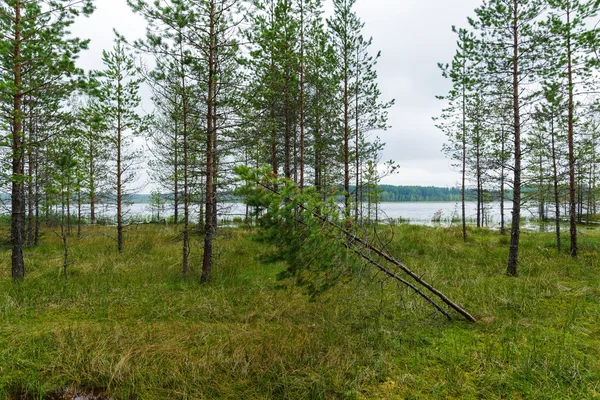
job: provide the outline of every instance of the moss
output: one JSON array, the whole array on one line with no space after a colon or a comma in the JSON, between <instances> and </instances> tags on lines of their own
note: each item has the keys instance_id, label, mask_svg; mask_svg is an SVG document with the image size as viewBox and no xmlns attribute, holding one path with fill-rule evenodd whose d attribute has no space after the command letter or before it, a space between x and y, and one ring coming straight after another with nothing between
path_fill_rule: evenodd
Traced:
<instances>
[{"instance_id":1,"label":"moss","mask_svg":"<svg viewBox=\"0 0 600 400\"><path fill-rule=\"evenodd\" d=\"M200 237L194 245L192 255L193 272L186 282L181 278L179 237L172 227L146 225L127 231L124 254L117 254L110 227L85 227L83 239L70 239L72 260L67 281L58 272L62 253L60 240L49 233L43 247L27 250L27 265L34 265L23 283L15 284L9 279L9 251L4 249L0 274L0 398L20 397L49 398L67 392L101 393L110 398L168 399L177 398L382 398L592 398L600 396L600 332L596 326L600 316L599 233L587 232L581 256L576 261L552 248L552 233L524 234L519 278L504 276L507 248L497 232L471 231L468 244L462 242L459 229L398 226L389 250L480 319L476 325L456 320L450 323L409 292L373 275L344 280L312 301L303 288L276 277L287 265L262 257L274 250L253 238L253 232L240 229L225 231L218 237L214 280L206 286L199 283L201 252Z\"/></svg>"}]
</instances>

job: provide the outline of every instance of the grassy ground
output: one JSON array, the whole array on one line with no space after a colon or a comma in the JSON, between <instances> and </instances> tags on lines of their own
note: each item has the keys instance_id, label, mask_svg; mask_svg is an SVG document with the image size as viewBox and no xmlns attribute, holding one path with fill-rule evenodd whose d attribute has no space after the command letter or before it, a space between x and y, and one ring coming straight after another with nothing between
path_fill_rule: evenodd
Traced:
<instances>
[{"instance_id":1,"label":"grassy ground","mask_svg":"<svg viewBox=\"0 0 600 400\"><path fill-rule=\"evenodd\" d=\"M127 231L124 254L117 254L110 228L86 228L82 239L71 238L72 261L67 282L59 272L62 251L60 239L49 232L39 248L27 250L27 276L23 283L13 284L9 276L10 252L4 247L0 254L0 398L72 398L77 391L100 394L115 399L173 399L218 398L246 399L295 398L353 399L494 398L600 398L600 234L589 231L582 239L582 255L577 261L552 249L553 234L524 233L519 278L504 277L508 238L487 230L471 230L469 243L463 244L458 230L401 225L389 250L478 317L478 324L445 320L405 290L375 279L369 284L348 280L314 301L290 281L277 281L276 276L286 265L262 262L268 249L245 230L230 230L219 236L214 280L208 285L199 285L197 272L185 283L180 276L180 245L175 231L161 226L140 226ZM194 253L193 264L200 265L199 251Z\"/></svg>"}]
</instances>

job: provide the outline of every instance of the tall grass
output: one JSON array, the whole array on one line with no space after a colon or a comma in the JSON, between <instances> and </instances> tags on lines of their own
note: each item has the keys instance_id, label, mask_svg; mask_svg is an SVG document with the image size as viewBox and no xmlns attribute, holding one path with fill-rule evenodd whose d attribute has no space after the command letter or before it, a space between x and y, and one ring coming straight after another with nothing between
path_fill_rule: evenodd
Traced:
<instances>
[{"instance_id":1,"label":"tall grass","mask_svg":"<svg viewBox=\"0 0 600 400\"><path fill-rule=\"evenodd\" d=\"M458 321L447 322L411 293L369 273L345 280L314 301L292 282L275 278L287 266L266 261L264 255L271 250L255 240L252 232L241 229L224 230L218 238L214 281L201 286L197 269L187 281L181 280L179 234L171 226L143 225L127 231L124 254L117 254L110 227L85 227L82 239L70 238L72 260L66 281L59 271L62 253L59 238L47 233L42 246L27 250L27 277L17 285L9 279L10 252L4 248L0 254L0 398L66 398L73 393L96 393L111 399L170 399L231 398L235 399L308 398L366 399L377 398L595 398L600 396L600 280L599 275L600 235L588 231L582 241L582 256L576 261L552 248L553 234L524 233L520 277L515 279L504 276L507 239L494 231L470 229L469 242L463 245L459 229L431 228L407 225L398 226L389 250L480 319L475 325ZM198 270L201 263L200 237L191 258Z\"/></svg>"}]
</instances>

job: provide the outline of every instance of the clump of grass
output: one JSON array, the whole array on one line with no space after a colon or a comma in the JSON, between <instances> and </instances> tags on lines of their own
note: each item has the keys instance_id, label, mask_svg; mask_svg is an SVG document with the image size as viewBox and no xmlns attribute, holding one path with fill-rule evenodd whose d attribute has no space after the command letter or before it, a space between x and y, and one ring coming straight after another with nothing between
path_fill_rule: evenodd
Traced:
<instances>
[{"instance_id":1,"label":"clump of grass","mask_svg":"<svg viewBox=\"0 0 600 400\"><path fill-rule=\"evenodd\" d=\"M598 248L588 245L576 261L552 248L553 233L523 233L520 277L515 279L504 276L507 249L498 232L470 228L468 244L463 244L459 228L424 227L408 225L398 226L388 250L478 317L479 323L447 322L411 293L367 272L352 279L345 279L314 301L290 281L278 281L276 276L288 267L279 262L265 262L262 255L273 250L253 239L253 232L240 229L224 230L217 240L214 280L206 286L199 283L201 256L200 237L192 251L192 273L186 281L181 278L179 233L172 226L142 225L127 231L124 254L117 254L111 227L86 227L82 239L71 238L73 263L66 281L57 273L61 255L60 239L48 235L43 246L27 250L28 275L23 283L15 284L9 279L9 251L2 250L0 272L0 398L51 398L60 393L99 393L110 398L170 399L175 398L363 398L592 398L598 395L600 350ZM585 234L590 244L600 239L597 232Z\"/></svg>"}]
</instances>

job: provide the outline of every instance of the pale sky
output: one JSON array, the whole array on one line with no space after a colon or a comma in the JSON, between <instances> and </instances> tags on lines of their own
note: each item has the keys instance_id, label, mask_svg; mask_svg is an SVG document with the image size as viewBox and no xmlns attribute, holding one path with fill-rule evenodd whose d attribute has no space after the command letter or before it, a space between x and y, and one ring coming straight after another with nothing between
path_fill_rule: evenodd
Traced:
<instances>
[{"instance_id":1,"label":"pale sky","mask_svg":"<svg viewBox=\"0 0 600 400\"><path fill-rule=\"evenodd\" d=\"M389 112L390 131L375 133L387 144L382 160L393 160L400 165L400 173L385 179L384 183L399 185L414 185L457 186L459 176L457 172L452 171L449 160L444 156L441 149L446 136L433 125L432 117L439 115L443 104L434 96L446 94L450 84L442 77L437 66L438 62L449 62L454 55L456 38L451 29L451 25L466 26L466 17L473 14L473 10L481 4L481 0L357 0L356 12L365 24L364 35L373 37L372 53L383 52L377 67L383 102L395 98L396 104ZM96 12L90 18L78 20L72 32L79 37L91 39L90 49L80 56L79 65L87 70L102 68L101 51L112 47L114 27L130 41L145 35L145 23L142 18L132 13L124 0L96 0ZM151 109L149 94L144 93L144 108ZM331 10L331 0L324 0L326 7Z\"/></svg>"}]
</instances>

